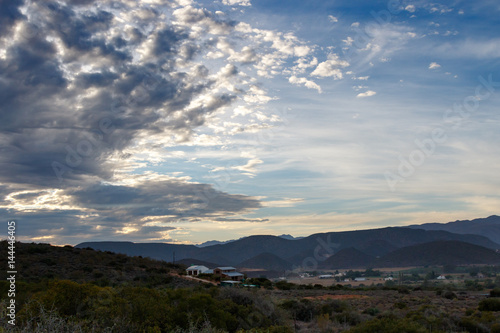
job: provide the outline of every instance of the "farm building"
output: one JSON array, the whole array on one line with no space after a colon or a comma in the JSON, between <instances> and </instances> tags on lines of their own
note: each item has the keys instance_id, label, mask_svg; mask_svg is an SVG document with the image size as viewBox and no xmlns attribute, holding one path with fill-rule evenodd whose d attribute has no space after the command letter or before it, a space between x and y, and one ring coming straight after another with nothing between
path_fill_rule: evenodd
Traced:
<instances>
[{"instance_id":1,"label":"farm building","mask_svg":"<svg viewBox=\"0 0 500 333\"><path fill-rule=\"evenodd\" d=\"M189 267L186 270L188 276L196 276L203 273L207 273L210 274L211 272L211 271L208 267L201 265L193 265Z\"/></svg>"},{"instance_id":2,"label":"farm building","mask_svg":"<svg viewBox=\"0 0 500 333\"><path fill-rule=\"evenodd\" d=\"M218 267L213 270L213 271L215 275L219 275L223 278L227 278L233 281L241 281L244 277L243 273L236 272L236 268L232 267Z\"/></svg>"}]
</instances>

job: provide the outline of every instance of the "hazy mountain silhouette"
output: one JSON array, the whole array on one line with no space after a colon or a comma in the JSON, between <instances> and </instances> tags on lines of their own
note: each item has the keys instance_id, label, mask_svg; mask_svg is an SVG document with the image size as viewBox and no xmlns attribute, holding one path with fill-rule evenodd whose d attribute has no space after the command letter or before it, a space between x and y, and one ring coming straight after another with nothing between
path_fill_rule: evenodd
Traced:
<instances>
[{"instance_id":1,"label":"hazy mountain silhouette","mask_svg":"<svg viewBox=\"0 0 500 333\"><path fill-rule=\"evenodd\" d=\"M247 268L260 269L270 271L281 271L288 270L292 268L292 264L289 262L271 253L266 252L258 255L252 258L246 260L237 265L240 268Z\"/></svg>"},{"instance_id":2,"label":"hazy mountain silhouette","mask_svg":"<svg viewBox=\"0 0 500 333\"><path fill-rule=\"evenodd\" d=\"M408 228L430 230L442 230L459 234L472 234L481 235L487 237L493 241L500 244L500 216L493 215L486 218L480 218L472 220L459 220L447 223L428 223L420 225L412 225Z\"/></svg>"},{"instance_id":3,"label":"hazy mountain silhouette","mask_svg":"<svg viewBox=\"0 0 500 333\"><path fill-rule=\"evenodd\" d=\"M356 268L363 268L368 267L372 265L375 259L374 257L366 254L355 248L351 247L351 248L344 249L338 252L327 259L319 263L319 268L323 269Z\"/></svg>"},{"instance_id":4,"label":"hazy mountain silhouette","mask_svg":"<svg viewBox=\"0 0 500 333\"><path fill-rule=\"evenodd\" d=\"M246 261L266 253L275 256L273 260L269 255L261 257L265 261L278 263L276 257L297 266L303 265L305 261L313 259L319 263L325 262L342 250L351 248L373 257L383 257L396 250L410 246L437 241L458 241L476 245L491 249L499 249L500 245L494 242L487 237L475 234L461 234L440 230L428 230L403 227L389 227L376 229L353 231L320 233L299 239L292 240L277 236L258 235L246 237L226 243L203 247L199 247L192 245L185 245L158 243L104 242L85 242L76 246L82 248L89 247L100 250L154 258L168 261L172 261L174 252L177 261L189 258L224 265L236 266ZM357 254L357 259L352 263L357 265L365 262L358 253L351 250L352 255ZM330 259L334 264L336 260L341 263L341 257L337 255L336 259Z\"/></svg>"},{"instance_id":5,"label":"hazy mountain silhouette","mask_svg":"<svg viewBox=\"0 0 500 333\"><path fill-rule=\"evenodd\" d=\"M456 241L435 241L433 242L420 244L398 249L386 255L378 260L376 264L377 267L393 267L437 265L454 265L477 264L500 264L500 254L490 249L464 242Z\"/></svg>"}]
</instances>

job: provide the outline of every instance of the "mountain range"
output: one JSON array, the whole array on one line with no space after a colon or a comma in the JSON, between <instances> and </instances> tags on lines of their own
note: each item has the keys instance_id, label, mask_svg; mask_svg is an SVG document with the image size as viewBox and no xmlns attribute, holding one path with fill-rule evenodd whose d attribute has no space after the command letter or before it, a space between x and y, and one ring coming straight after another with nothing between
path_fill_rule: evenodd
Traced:
<instances>
[{"instance_id":1,"label":"mountain range","mask_svg":"<svg viewBox=\"0 0 500 333\"><path fill-rule=\"evenodd\" d=\"M408 228L430 230L442 230L459 234L472 234L481 235L487 237L500 245L500 216L493 215L486 218L480 218L472 220L459 220L447 223L429 223L418 225L412 225Z\"/></svg>"},{"instance_id":2,"label":"mountain range","mask_svg":"<svg viewBox=\"0 0 500 333\"><path fill-rule=\"evenodd\" d=\"M366 230L320 233L301 238L263 235L250 236L221 244L203 246L155 243L109 242L85 242L76 246L82 248L90 247L97 250L110 251L135 256L143 256L168 261L176 260L184 263L207 262L213 265L230 265L235 267L279 271L299 267L312 267L326 269L376 267L388 267L396 265L418 266L435 264L437 258L443 263L475 264L486 263L491 264L500 263L500 255L494 251L500 248L500 244L485 236L488 228L493 228L491 234L495 236L494 232L499 225L500 217L492 216L487 218L470 221L459 221L443 224L425 224L421 226L393 227ZM456 231L441 230L439 227Z\"/></svg>"},{"instance_id":3,"label":"mountain range","mask_svg":"<svg viewBox=\"0 0 500 333\"><path fill-rule=\"evenodd\" d=\"M236 241L247 237L243 237L241 238L232 240L222 241L213 240L204 242L199 244L197 244L194 246L201 247L205 247L215 245L220 245L225 244ZM295 237L291 235L287 234L282 234L284 235L276 236L278 237L291 240L300 239L305 237Z\"/></svg>"}]
</instances>

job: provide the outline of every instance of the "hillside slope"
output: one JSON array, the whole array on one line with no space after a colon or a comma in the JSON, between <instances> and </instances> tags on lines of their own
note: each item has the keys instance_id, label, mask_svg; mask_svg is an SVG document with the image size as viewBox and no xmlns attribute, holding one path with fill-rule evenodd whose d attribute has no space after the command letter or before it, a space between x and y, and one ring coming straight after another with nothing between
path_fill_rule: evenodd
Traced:
<instances>
[{"instance_id":1,"label":"hillside slope","mask_svg":"<svg viewBox=\"0 0 500 333\"><path fill-rule=\"evenodd\" d=\"M493 216L471 220L458 220L453 222L443 223L429 223L418 225L414 225L408 226L408 228L430 230L442 230L459 234L473 234L487 237L493 241L500 244L500 216L493 215Z\"/></svg>"},{"instance_id":2,"label":"hillside slope","mask_svg":"<svg viewBox=\"0 0 500 333\"><path fill-rule=\"evenodd\" d=\"M319 263L319 268L324 269L343 269L362 268L366 268L371 266L375 258L360 251L354 248L347 248L349 249L344 249L335 254L324 261Z\"/></svg>"},{"instance_id":3,"label":"hillside slope","mask_svg":"<svg viewBox=\"0 0 500 333\"><path fill-rule=\"evenodd\" d=\"M292 264L289 262L273 254L267 252L258 255L252 258L246 260L237 265L238 268L249 268L266 270L271 271L281 271L288 270L292 268Z\"/></svg>"},{"instance_id":4,"label":"hillside slope","mask_svg":"<svg viewBox=\"0 0 500 333\"><path fill-rule=\"evenodd\" d=\"M377 267L398 267L436 265L454 265L477 264L500 264L500 254L490 249L464 242L456 241L434 241L436 242L425 243L398 249L386 255L378 260L376 264Z\"/></svg>"},{"instance_id":5,"label":"hillside slope","mask_svg":"<svg viewBox=\"0 0 500 333\"><path fill-rule=\"evenodd\" d=\"M18 262L20 274L17 278L21 281L30 282L38 282L50 279L61 279L70 280L81 283L92 282L102 286L113 285L158 286L164 285L187 286L197 284L177 277L178 273L182 271L185 267L146 258L125 256L127 255L86 249L74 248L70 246L60 247L47 244L22 243L16 242L16 262ZM1 267L7 267L7 243L3 240L0 244L0 263ZM5 270L0 273L0 279L5 280Z\"/></svg>"}]
</instances>

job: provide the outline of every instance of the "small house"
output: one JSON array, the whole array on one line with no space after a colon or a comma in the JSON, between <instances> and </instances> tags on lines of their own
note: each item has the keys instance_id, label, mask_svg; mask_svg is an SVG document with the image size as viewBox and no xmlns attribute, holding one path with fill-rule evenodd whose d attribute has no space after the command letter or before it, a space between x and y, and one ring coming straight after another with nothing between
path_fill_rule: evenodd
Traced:
<instances>
[{"instance_id":1,"label":"small house","mask_svg":"<svg viewBox=\"0 0 500 333\"><path fill-rule=\"evenodd\" d=\"M243 280L244 276L244 274L237 272L230 272L226 273L222 273L222 277L231 279L233 281L239 281Z\"/></svg>"},{"instance_id":2,"label":"small house","mask_svg":"<svg viewBox=\"0 0 500 333\"><path fill-rule=\"evenodd\" d=\"M437 280L446 280L446 277L443 275L441 275L437 277Z\"/></svg>"},{"instance_id":3,"label":"small house","mask_svg":"<svg viewBox=\"0 0 500 333\"><path fill-rule=\"evenodd\" d=\"M214 269L213 270L214 274L217 275L222 275L223 273L227 273L236 272L236 268L228 266L226 267L218 267Z\"/></svg>"},{"instance_id":4,"label":"small house","mask_svg":"<svg viewBox=\"0 0 500 333\"><path fill-rule=\"evenodd\" d=\"M218 267L214 269L213 268L213 273L216 275L229 279L233 281L239 281L243 280L244 276L245 275L236 271L236 268L228 266L226 267Z\"/></svg>"},{"instance_id":5,"label":"small house","mask_svg":"<svg viewBox=\"0 0 500 333\"><path fill-rule=\"evenodd\" d=\"M356 277L354 281L358 282L362 281L366 281L366 278L362 277Z\"/></svg>"},{"instance_id":6,"label":"small house","mask_svg":"<svg viewBox=\"0 0 500 333\"><path fill-rule=\"evenodd\" d=\"M201 265L193 265L189 267L186 270L188 276L197 276L201 274L206 273L209 271L210 271L208 267Z\"/></svg>"}]
</instances>

